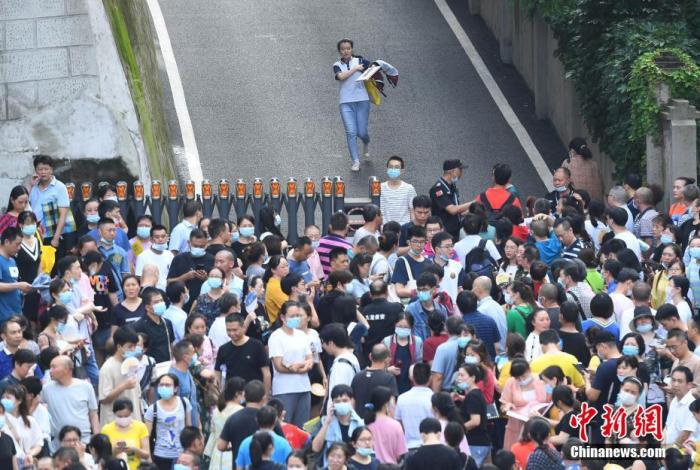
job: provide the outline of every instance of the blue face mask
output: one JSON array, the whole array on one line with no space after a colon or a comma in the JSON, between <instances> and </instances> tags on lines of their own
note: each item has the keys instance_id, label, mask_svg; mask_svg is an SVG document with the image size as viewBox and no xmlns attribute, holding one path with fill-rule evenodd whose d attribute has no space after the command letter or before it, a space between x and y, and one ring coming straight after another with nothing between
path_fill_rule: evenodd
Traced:
<instances>
[{"instance_id":1,"label":"blue face mask","mask_svg":"<svg viewBox=\"0 0 700 470\"><path fill-rule=\"evenodd\" d=\"M355 254L352 248L348 249L347 250L347 255L350 261L354 258Z\"/></svg>"},{"instance_id":2,"label":"blue face mask","mask_svg":"<svg viewBox=\"0 0 700 470\"><path fill-rule=\"evenodd\" d=\"M411 329L409 328L396 327L395 330L395 334L400 338L405 338L409 337L411 333Z\"/></svg>"},{"instance_id":3,"label":"blue face mask","mask_svg":"<svg viewBox=\"0 0 700 470\"><path fill-rule=\"evenodd\" d=\"M652 324L650 323L646 324L643 324L637 325L637 331L640 333L646 333L652 331Z\"/></svg>"},{"instance_id":4,"label":"blue face mask","mask_svg":"<svg viewBox=\"0 0 700 470\"><path fill-rule=\"evenodd\" d=\"M427 302L431 300L432 298L432 293L429 291L418 291L418 297L419 301L423 302Z\"/></svg>"},{"instance_id":5,"label":"blue face mask","mask_svg":"<svg viewBox=\"0 0 700 470\"><path fill-rule=\"evenodd\" d=\"M466 382L459 382L456 384L459 389L463 391L467 390L469 388L469 384Z\"/></svg>"},{"instance_id":6,"label":"blue face mask","mask_svg":"<svg viewBox=\"0 0 700 470\"><path fill-rule=\"evenodd\" d=\"M461 349L465 348L467 346L471 339L470 337L459 337L457 341L458 341L458 347Z\"/></svg>"},{"instance_id":7,"label":"blue face mask","mask_svg":"<svg viewBox=\"0 0 700 470\"><path fill-rule=\"evenodd\" d=\"M136 346L134 350L134 357L140 358L143 353L143 351L142 347L138 346Z\"/></svg>"},{"instance_id":8,"label":"blue face mask","mask_svg":"<svg viewBox=\"0 0 700 470\"><path fill-rule=\"evenodd\" d=\"M665 245L666 244L673 243L674 241L673 236L669 235L663 235L663 233L660 237L660 243Z\"/></svg>"},{"instance_id":9,"label":"blue face mask","mask_svg":"<svg viewBox=\"0 0 700 470\"><path fill-rule=\"evenodd\" d=\"M10 413L14 410L15 404L14 400L8 399L3 397L0 401L5 410L5 412Z\"/></svg>"},{"instance_id":10,"label":"blue face mask","mask_svg":"<svg viewBox=\"0 0 700 470\"><path fill-rule=\"evenodd\" d=\"M400 177L401 171L400 169L396 168L388 168L387 171L387 176L391 179L396 179Z\"/></svg>"},{"instance_id":11,"label":"blue face mask","mask_svg":"<svg viewBox=\"0 0 700 470\"><path fill-rule=\"evenodd\" d=\"M171 398L174 394L174 390L172 387L158 386L157 391L158 395L163 399L167 399Z\"/></svg>"},{"instance_id":12,"label":"blue face mask","mask_svg":"<svg viewBox=\"0 0 700 470\"><path fill-rule=\"evenodd\" d=\"M627 376L621 375L617 375L617 378L619 382L623 382L626 377Z\"/></svg>"},{"instance_id":13,"label":"blue face mask","mask_svg":"<svg viewBox=\"0 0 700 470\"><path fill-rule=\"evenodd\" d=\"M191 253L192 257L199 258L204 256L205 254L205 249L200 247L192 247L191 249Z\"/></svg>"},{"instance_id":14,"label":"blue face mask","mask_svg":"<svg viewBox=\"0 0 700 470\"><path fill-rule=\"evenodd\" d=\"M151 227L144 226L141 226L137 227L137 236L142 239L146 239L150 237Z\"/></svg>"},{"instance_id":15,"label":"blue face mask","mask_svg":"<svg viewBox=\"0 0 700 470\"><path fill-rule=\"evenodd\" d=\"M286 321L287 327L293 329L297 329L300 327L301 319L300 317L294 317L286 319Z\"/></svg>"},{"instance_id":16,"label":"blue face mask","mask_svg":"<svg viewBox=\"0 0 700 470\"><path fill-rule=\"evenodd\" d=\"M639 350L638 346L627 345L623 345L622 351L623 355L630 356L637 356L639 352Z\"/></svg>"},{"instance_id":17,"label":"blue face mask","mask_svg":"<svg viewBox=\"0 0 700 470\"><path fill-rule=\"evenodd\" d=\"M209 286L213 289L217 289L221 287L223 280L220 278L209 277L207 281Z\"/></svg>"},{"instance_id":18,"label":"blue face mask","mask_svg":"<svg viewBox=\"0 0 700 470\"><path fill-rule=\"evenodd\" d=\"M347 295L352 295L354 290L354 286L352 282L351 282L344 285L345 290Z\"/></svg>"},{"instance_id":19,"label":"blue face mask","mask_svg":"<svg viewBox=\"0 0 700 470\"><path fill-rule=\"evenodd\" d=\"M124 359L130 358L132 357L137 358L141 355L135 350L131 351L124 351L123 354Z\"/></svg>"},{"instance_id":20,"label":"blue face mask","mask_svg":"<svg viewBox=\"0 0 700 470\"><path fill-rule=\"evenodd\" d=\"M190 364L190 366L194 366L196 365L198 360L198 356L197 353L195 353L192 358Z\"/></svg>"},{"instance_id":21,"label":"blue face mask","mask_svg":"<svg viewBox=\"0 0 700 470\"><path fill-rule=\"evenodd\" d=\"M700 259L700 247L692 247L689 249L689 253L692 259Z\"/></svg>"},{"instance_id":22,"label":"blue face mask","mask_svg":"<svg viewBox=\"0 0 700 470\"><path fill-rule=\"evenodd\" d=\"M254 227L239 227L239 232L241 237L249 238L253 236L255 231Z\"/></svg>"},{"instance_id":23,"label":"blue face mask","mask_svg":"<svg viewBox=\"0 0 700 470\"><path fill-rule=\"evenodd\" d=\"M73 295L72 291L64 291L59 294L59 300L61 304L65 305L69 304L72 300L73 299Z\"/></svg>"},{"instance_id":24,"label":"blue face mask","mask_svg":"<svg viewBox=\"0 0 700 470\"><path fill-rule=\"evenodd\" d=\"M154 303L153 308L154 314L160 317L161 316L165 313L167 307L166 306L165 302L159 302L155 304Z\"/></svg>"},{"instance_id":25,"label":"blue face mask","mask_svg":"<svg viewBox=\"0 0 700 470\"><path fill-rule=\"evenodd\" d=\"M108 240L101 236L100 241L103 245L110 246L111 246L114 244L114 240Z\"/></svg>"},{"instance_id":26,"label":"blue face mask","mask_svg":"<svg viewBox=\"0 0 700 470\"><path fill-rule=\"evenodd\" d=\"M334 404L334 409L336 414L340 416L346 416L352 411L352 407L350 403L342 402L344 403L338 403Z\"/></svg>"},{"instance_id":27,"label":"blue face mask","mask_svg":"<svg viewBox=\"0 0 700 470\"><path fill-rule=\"evenodd\" d=\"M29 224L31 225L26 225L22 226L22 233L26 236L33 236L36 232L37 228L37 224Z\"/></svg>"},{"instance_id":28,"label":"blue face mask","mask_svg":"<svg viewBox=\"0 0 700 470\"><path fill-rule=\"evenodd\" d=\"M151 248L157 251L163 252L167 250L168 246L167 243L153 243L152 245L151 243Z\"/></svg>"},{"instance_id":29,"label":"blue face mask","mask_svg":"<svg viewBox=\"0 0 700 470\"><path fill-rule=\"evenodd\" d=\"M86 216L86 219L88 223L95 224L99 222L100 218L99 214L91 214Z\"/></svg>"},{"instance_id":30,"label":"blue face mask","mask_svg":"<svg viewBox=\"0 0 700 470\"><path fill-rule=\"evenodd\" d=\"M58 323L56 327L56 331L58 334L62 334L66 327L66 323Z\"/></svg>"},{"instance_id":31,"label":"blue face mask","mask_svg":"<svg viewBox=\"0 0 700 470\"><path fill-rule=\"evenodd\" d=\"M566 186L558 186L560 187L555 187L554 190L555 192L560 193L566 192L568 189L568 187Z\"/></svg>"},{"instance_id":32,"label":"blue face mask","mask_svg":"<svg viewBox=\"0 0 700 470\"><path fill-rule=\"evenodd\" d=\"M240 239L240 234L238 231L234 231L231 235L231 241L234 243L239 241Z\"/></svg>"},{"instance_id":33,"label":"blue face mask","mask_svg":"<svg viewBox=\"0 0 700 470\"><path fill-rule=\"evenodd\" d=\"M191 468L183 464L175 463L173 466L173 470L191 470Z\"/></svg>"},{"instance_id":34,"label":"blue face mask","mask_svg":"<svg viewBox=\"0 0 700 470\"><path fill-rule=\"evenodd\" d=\"M549 384L545 384L544 387L546 393L551 395L551 394L553 391L553 386Z\"/></svg>"},{"instance_id":35,"label":"blue face mask","mask_svg":"<svg viewBox=\"0 0 700 470\"><path fill-rule=\"evenodd\" d=\"M356 452L361 456L365 457L369 457L373 455L374 453L373 449L369 448L356 447Z\"/></svg>"},{"instance_id":36,"label":"blue face mask","mask_svg":"<svg viewBox=\"0 0 700 470\"><path fill-rule=\"evenodd\" d=\"M529 378L521 380L519 380L519 384L522 386L527 386L533 381L533 377L531 375Z\"/></svg>"},{"instance_id":37,"label":"blue face mask","mask_svg":"<svg viewBox=\"0 0 700 470\"><path fill-rule=\"evenodd\" d=\"M479 359L477 357L468 355L466 357L465 355L464 362L466 364L477 364L479 363Z\"/></svg>"}]
</instances>

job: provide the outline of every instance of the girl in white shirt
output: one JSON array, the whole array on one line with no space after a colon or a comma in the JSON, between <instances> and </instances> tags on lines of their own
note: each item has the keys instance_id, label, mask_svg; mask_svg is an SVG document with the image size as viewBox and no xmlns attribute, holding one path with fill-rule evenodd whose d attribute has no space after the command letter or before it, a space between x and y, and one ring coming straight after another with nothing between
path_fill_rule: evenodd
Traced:
<instances>
[{"instance_id":1,"label":"girl in white shirt","mask_svg":"<svg viewBox=\"0 0 700 470\"><path fill-rule=\"evenodd\" d=\"M0 401L5 409L6 426L15 442L19 462L24 462L23 468L34 465L36 457L41 453L44 442L42 430L37 421L29 413L26 392L24 388L20 385L9 385L5 390Z\"/></svg>"}]
</instances>

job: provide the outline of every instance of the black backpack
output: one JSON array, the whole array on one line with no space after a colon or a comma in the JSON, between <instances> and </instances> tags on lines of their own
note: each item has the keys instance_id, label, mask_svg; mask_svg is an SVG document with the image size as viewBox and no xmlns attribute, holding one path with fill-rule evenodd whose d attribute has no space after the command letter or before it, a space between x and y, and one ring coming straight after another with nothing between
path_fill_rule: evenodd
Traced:
<instances>
[{"instance_id":1,"label":"black backpack","mask_svg":"<svg viewBox=\"0 0 700 470\"><path fill-rule=\"evenodd\" d=\"M465 260L464 270L468 273L472 272L479 276L486 276L493 279L496 266L496 263L490 255L486 247L487 240L482 239L476 247L475 247L466 255Z\"/></svg>"},{"instance_id":2,"label":"black backpack","mask_svg":"<svg viewBox=\"0 0 700 470\"><path fill-rule=\"evenodd\" d=\"M511 193L507 199L500 208L496 209L492 207L487 197L486 192L482 192L479 197L481 203L485 206L487 213L488 220L489 224L493 224L497 220L500 218L500 214L503 208L514 203L517 198L515 194Z\"/></svg>"}]
</instances>

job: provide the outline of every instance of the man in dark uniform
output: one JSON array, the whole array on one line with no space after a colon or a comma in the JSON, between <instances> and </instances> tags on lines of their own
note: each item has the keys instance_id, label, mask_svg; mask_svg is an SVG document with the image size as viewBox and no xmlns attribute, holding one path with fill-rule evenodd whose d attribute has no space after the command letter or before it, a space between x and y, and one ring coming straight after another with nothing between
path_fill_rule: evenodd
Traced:
<instances>
[{"instance_id":1,"label":"man in dark uniform","mask_svg":"<svg viewBox=\"0 0 700 470\"><path fill-rule=\"evenodd\" d=\"M443 161L443 175L431 188L429 192L432 203L432 214L440 217L447 232L457 239L459 234L461 215L468 211L470 203L464 203L460 204L458 191L456 184L461 177L465 167L459 159L452 159Z\"/></svg>"}]
</instances>

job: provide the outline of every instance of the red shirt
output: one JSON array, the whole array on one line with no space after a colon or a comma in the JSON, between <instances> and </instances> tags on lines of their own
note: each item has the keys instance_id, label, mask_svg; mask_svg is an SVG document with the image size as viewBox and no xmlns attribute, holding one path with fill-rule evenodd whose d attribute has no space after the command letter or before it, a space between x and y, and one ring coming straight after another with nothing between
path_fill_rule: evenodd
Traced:
<instances>
[{"instance_id":1,"label":"red shirt","mask_svg":"<svg viewBox=\"0 0 700 470\"><path fill-rule=\"evenodd\" d=\"M492 209L496 210L500 210L511 195L512 193L506 189L501 187L491 187L486 190L485 193L489 203ZM516 197L512 204L515 206L521 208L520 200ZM475 199L481 202L481 194L478 194Z\"/></svg>"},{"instance_id":2,"label":"red shirt","mask_svg":"<svg viewBox=\"0 0 700 470\"><path fill-rule=\"evenodd\" d=\"M433 361L436 351L437 347L442 344L446 342L449 336L445 331L438 336L431 336L424 341L423 346L423 361L427 363Z\"/></svg>"},{"instance_id":3,"label":"red shirt","mask_svg":"<svg viewBox=\"0 0 700 470\"><path fill-rule=\"evenodd\" d=\"M309 434L293 424L289 423L282 423L281 425L285 438L289 443L293 450L297 450L302 449L306 445L309 440L310 436Z\"/></svg>"},{"instance_id":4,"label":"red shirt","mask_svg":"<svg viewBox=\"0 0 700 470\"><path fill-rule=\"evenodd\" d=\"M512 232L512 236L519 238L524 242L526 242L528 238L529 234L529 230L527 226L523 224L519 225L514 225L513 228Z\"/></svg>"}]
</instances>

